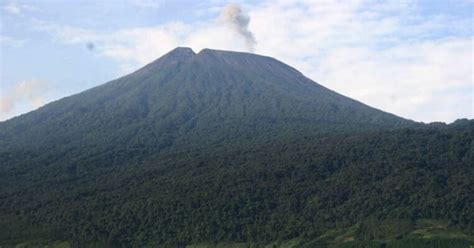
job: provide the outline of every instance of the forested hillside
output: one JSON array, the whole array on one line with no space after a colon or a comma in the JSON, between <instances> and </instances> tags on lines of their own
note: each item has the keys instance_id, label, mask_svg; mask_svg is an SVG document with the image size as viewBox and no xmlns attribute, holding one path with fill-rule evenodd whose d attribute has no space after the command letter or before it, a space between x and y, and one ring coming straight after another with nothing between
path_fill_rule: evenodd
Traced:
<instances>
[{"instance_id":1,"label":"forested hillside","mask_svg":"<svg viewBox=\"0 0 474 248\"><path fill-rule=\"evenodd\" d=\"M25 239L44 238L82 243L108 243L117 246L167 244L171 246L205 242L247 242L267 243L277 240L289 240L300 237L309 239L318 237L330 229L343 229L360 224L352 237L364 240L402 237L414 231L417 220L430 219L445 221L450 228L472 232L474 215L473 173L474 149L474 122L460 121L447 127L428 128L421 130L403 130L328 137L324 136L312 136L244 146L229 144L190 151L170 152L141 161L136 158L134 150L119 149L102 156L78 158L67 154L62 157L39 158L31 155L28 159L21 159L29 166L2 168L1 179L1 240L15 243ZM386 222L391 223L391 229L380 231L379 226Z\"/></svg>"},{"instance_id":2,"label":"forested hillside","mask_svg":"<svg viewBox=\"0 0 474 248\"><path fill-rule=\"evenodd\" d=\"M361 247L372 245L376 247L466 247L473 243L474 219L474 120L459 120L452 124L420 124L370 107L332 91L310 80L294 69L272 58L250 54L205 49L197 54L186 48L178 48L136 72L100 86L49 104L35 111L0 123L0 246L29 245L33 247L55 244L77 247L177 247L202 245L207 246L226 244L263 246L302 247L332 246Z\"/></svg>"}]
</instances>

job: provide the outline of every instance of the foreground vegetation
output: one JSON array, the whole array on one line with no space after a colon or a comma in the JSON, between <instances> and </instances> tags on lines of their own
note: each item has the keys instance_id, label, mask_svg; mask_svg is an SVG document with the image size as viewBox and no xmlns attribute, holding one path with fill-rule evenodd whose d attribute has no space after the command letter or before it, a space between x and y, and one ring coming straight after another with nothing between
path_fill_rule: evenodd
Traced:
<instances>
[{"instance_id":1,"label":"foreground vegetation","mask_svg":"<svg viewBox=\"0 0 474 248\"><path fill-rule=\"evenodd\" d=\"M446 242L463 246L473 241L463 235L472 235L474 214L473 172L474 151L473 146L474 130L472 120L455 123L449 127L391 131L329 137L303 137L297 139L242 146L228 144L208 149L161 154L142 161L133 156L136 151L119 150L97 156L53 158L29 155L31 167L2 167L0 197L1 228L0 239L5 244L16 244L35 239L66 240L73 245L88 244L119 246L179 246L227 242L234 243L270 244L280 239L282 243L300 238L302 248L307 240L314 241L308 247L318 244L333 245L324 240L325 234L337 243L348 241L344 246L361 247L366 244L395 246L401 244L426 245ZM442 220L441 224L433 224L428 228L420 228L423 219ZM115 159L118 155L122 158L119 164ZM48 164L39 168L35 164Z\"/></svg>"},{"instance_id":2,"label":"foreground vegetation","mask_svg":"<svg viewBox=\"0 0 474 248\"><path fill-rule=\"evenodd\" d=\"M372 247L377 248L385 248L389 247L396 248L442 248L446 247L453 248L470 248L474 243L474 236L470 236L458 231L447 229L446 224L440 221L426 220L421 220L416 223L415 230L403 237L399 237L395 239L389 235L384 239L370 240L357 240L358 233L361 230L359 225L344 229L336 229L330 230L316 238L311 239L303 238L299 238L283 241L277 241L266 243L235 243L229 242L207 243L193 244L182 246L186 248L314 248L321 247L344 248L356 248L361 247L368 248ZM16 248L43 247L58 248L69 248L74 246L70 242L64 241L50 241L45 240L41 241L33 241L20 243L15 245ZM103 247L99 244L89 244L90 246Z\"/></svg>"}]
</instances>

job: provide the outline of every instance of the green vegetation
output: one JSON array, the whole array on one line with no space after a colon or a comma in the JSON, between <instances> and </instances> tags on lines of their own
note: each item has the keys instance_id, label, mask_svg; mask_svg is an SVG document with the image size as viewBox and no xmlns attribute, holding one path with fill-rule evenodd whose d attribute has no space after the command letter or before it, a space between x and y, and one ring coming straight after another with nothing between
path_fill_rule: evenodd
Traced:
<instances>
[{"instance_id":1,"label":"green vegetation","mask_svg":"<svg viewBox=\"0 0 474 248\"><path fill-rule=\"evenodd\" d=\"M464 246L473 243L474 219L474 169L474 121L461 120L449 125L440 124L422 125L376 110L319 86L289 67L269 58L245 54L205 51L196 56L185 50L176 50L133 74L107 84L48 105L32 113L0 123L0 245L98 247L184 247L190 245L297 247L409 247Z\"/></svg>"},{"instance_id":2,"label":"green vegetation","mask_svg":"<svg viewBox=\"0 0 474 248\"><path fill-rule=\"evenodd\" d=\"M442 248L446 247L453 248L470 248L474 243L474 236L468 236L464 234L455 233L445 228L439 226L440 221L425 220L421 220L417 222L415 230L411 234L399 239L358 240L356 240L355 232L359 229L357 225L349 228L335 230L330 230L318 237L313 239L299 238L283 241L276 241L269 243L236 243L228 242L208 243L190 244L183 247L187 248L306 248L329 247L333 248L356 247L369 247L384 248L389 247L398 248ZM36 247L63 248L67 248L71 247L71 243L58 241L38 241L19 244L15 246L19 248ZM424 234L429 229L438 229L437 233L430 234L430 237L421 237L417 234L423 229ZM90 247L103 247L99 245L89 244Z\"/></svg>"},{"instance_id":3,"label":"green vegetation","mask_svg":"<svg viewBox=\"0 0 474 248\"><path fill-rule=\"evenodd\" d=\"M29 159L31 164L48 164L48 166L27 168L4 167L1 174L2 188L0 208L2 214L0 239L8 243L19 243L26 238L38 237L82 243L109 243L113 246L144 245L163 245L171 246L212 242L257 242L263 244L279 240L289 240L300 237L311 240L333 240L337 243L346 240L393 240L410 237L427 239L462 240L473 230L473 207L472 180L474 176L472 165L474 152L472 142L474 135L473 123L443 129L405 130L328 138L316 137L244 146L226 145L200 150L164 154L138 163L133 156L124 156L124 150L113 151L110 156L78 163L74 158L54 158L46 163L43 157ZM114 152L130 159L114 166ZM75 170L65 168L63 161L75 161ZM422 219L445 220L431 223Z\"/></svg>"}]
</instances>

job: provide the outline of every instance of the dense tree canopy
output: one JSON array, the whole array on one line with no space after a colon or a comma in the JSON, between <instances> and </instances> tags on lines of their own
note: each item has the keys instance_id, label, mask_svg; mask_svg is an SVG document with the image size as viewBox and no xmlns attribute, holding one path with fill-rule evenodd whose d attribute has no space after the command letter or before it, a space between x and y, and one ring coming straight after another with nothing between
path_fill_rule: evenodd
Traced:
<instances>
[{"instance_id":1,"label":"dense tree canopy","mask_svg":"<svg viewBox=\"0 0 474 248\"><path fill-rule=\"evenodd\" d=\"M142 160L136 150L119 149L98 156L65 154L62 158L23 153L21 162L26 166L3 166L1 175L0 208L2 230L0 240L18 240L35 236L61 240L69 240L81 243L96 242L130 245L159 244L185 244L201 242L238 241L266 242L291 239L297 237L315 237L332 228L345 228L372 219L376 222L394 220L401 227L393 235L401 235L412 230L413 223L419 219L436 219L449 221L450 227L473 231L474 207L473 191L474 127L472 121L444 128L408 129L386 132L374 132L355 135L317 136L242 145L227 144L216 147L165 153ZM385 231L380 234L365 230L373 225L361 225L357 238L371 239L383 237ZM3 165L8 156L2 155Z\"/></svg>"}]
</instances>

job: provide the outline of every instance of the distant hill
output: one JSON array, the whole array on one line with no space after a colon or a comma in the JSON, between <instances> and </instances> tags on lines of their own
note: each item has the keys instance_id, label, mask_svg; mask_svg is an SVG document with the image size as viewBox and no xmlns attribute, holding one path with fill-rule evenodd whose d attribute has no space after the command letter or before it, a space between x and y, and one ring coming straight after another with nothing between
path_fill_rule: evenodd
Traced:
<instances>
[{"instance_id":1,"label":"distant hill","mask_svg":"<svg viewBox=\"0 0 474 248\"><path fill-rule=\"evenodd\" d=\"M205 49L196 55L190 48L177 48L134 73L94 88L49 104L35 111L0 123L0 245L11 245L27 242L34 244L65 241L74 246L150 247L224 243L281 244L299 240L301 246L346 244L401 239L423 237L441 228L450 237L439 242L463 245L472 243L474 198L474 167L474 121L461 120L450 125L441 124L425 125L378 110L341 95L310 80L296 70L272 58L252 54Z\"/></svg>"}]
</instances>

